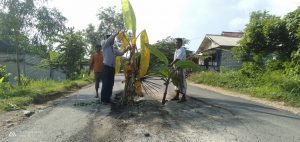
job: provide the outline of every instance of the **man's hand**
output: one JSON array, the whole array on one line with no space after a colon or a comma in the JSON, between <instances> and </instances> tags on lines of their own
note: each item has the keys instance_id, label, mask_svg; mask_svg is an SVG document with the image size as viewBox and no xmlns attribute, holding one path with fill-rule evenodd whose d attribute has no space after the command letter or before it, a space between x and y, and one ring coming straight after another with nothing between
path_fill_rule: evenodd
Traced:
<instances>
[{"instance_id":1,"label":"man's hand","mask_svg":"<svg viewBox=\"0 0 300 142\"><path fill-rule=\"evenodd\" d=\"M120 32L121 31L116 31L115 36L117 36Z\"/></svg>"},{"instance_id":2,"label":"man's hand","mask_svg":"<svg viewBox=\"0 0 300 142\"><path fill-rule=\"evenodd\" d=\"M126 52L131 49L131 46L127 46L127 48L125 49L125 53Z\"/></svg>"}]
</instances>

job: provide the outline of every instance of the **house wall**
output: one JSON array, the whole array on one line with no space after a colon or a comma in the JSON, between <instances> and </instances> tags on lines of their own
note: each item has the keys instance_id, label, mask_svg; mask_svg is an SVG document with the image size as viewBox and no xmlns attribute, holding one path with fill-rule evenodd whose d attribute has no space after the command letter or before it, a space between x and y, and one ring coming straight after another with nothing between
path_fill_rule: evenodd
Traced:
<instances>
[{"instance_id":1,"label":"house wall","mask_svg":"<svg viewBox=\"0 0 300 142\"><path fill-rule=\"evenodd\" d=\"M220 67L219 69L221 62L221 58L222 54L221 50L217 49L218 50L210 50L209 53L207 51L206 53L211 55L209 56L211 57L208 57L204 59L199 59L199 62L198 63L201 67L201 69L206 70L219 71Z\"/></svg>"},{"instance_id":2,"label":"house wall","mask_svg":"<svg viewBox=\"0 0 300 142\"><path fill-rule=\"evenodd\" d=\"M220 62L221 62L220 65L221 70L225 68L227 70L237 70L241 68L242 64L243 63L239 62L235 59L234 58L231 52L231 50L222 50L222 54Z\"/></svg>"},{"instance_id":3,"label":"house wall","mask_svg":"<svg viewBox=\"0 0 300 142\"><path fill-rule=\"evenodd\" d=\"M219 45L213 42L209 42L207 46L207 50L210 49L212 49L218 47Z\"/></svg>"},{"instance_id":4,"label":"house wall","mask_svg":"<svg viewBox=\"0 0 300 142\"><path fill-rule=\"evenodd\" d=\"M48 68L39 68L38 65L40 65L42 61L40 58L29 55L23 55L25 56L20 56L20 67L21 73L25 75L27 77L33 79L50 79L50 69ZM14 83L14 79L17 75L17 70L16 55L14 54L8 54L0 53L0 64L2 65L6 65L7 71L11 74L9 78L10 83ZM66 75L60 70L52 70L53 77L51 78L56 81L61 81L66 79Z\"/></svg>"}]
</instances>

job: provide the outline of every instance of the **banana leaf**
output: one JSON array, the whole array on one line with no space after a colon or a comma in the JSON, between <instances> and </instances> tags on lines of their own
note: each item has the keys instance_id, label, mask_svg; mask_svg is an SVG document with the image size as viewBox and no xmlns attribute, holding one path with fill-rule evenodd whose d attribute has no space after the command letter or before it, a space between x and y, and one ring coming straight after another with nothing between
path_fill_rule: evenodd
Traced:
<instances>
[{"instance_id":1,"label":"banana leaf","mask_svg":"<svg viewBox=\"0 0 300 142\"><path fill-rule=\"evenodd\" d=\"M199 69L199 65L198 65L193 62L189 60L184 60L182 61L181 59L180 61L178 61L175 63L175 67L178 68L191 69L195 70Z\"/></svg>"},{"instance_id":2,"label":"banana leaf","mask_svg":"<svg viewBox=\"0 0 300 142\"><path fill-rule=\"evenodd\" d=\"M127 49L126 48L129 44L128 38L127 37L125 33L124 32L120 32L117 36L117 38L121 43L120 49L123 50Z\"/></svg>"},{"instance_id":3,"label":"banana leaf","mask_svg":"<svg viewBox=\"0 0 300 142\"><path fill-rule=\"evenodd\" d=\"M171 80L174 86L178 86L179 84L179 76L178 78L177 74L174 73L171 77Z\"/></svg>"},{"instance_id":4,"label":"banana leaf","mask_svg":"<svg viewBox=\"0 0 300 142\"><path fill-rule=\"evenodd\" d=\"M122 32L118 34L117 37L117 38L121 43L120 49L122 50L126 50L125 49L128 45L128 43L129 45L128 40L125 34L125 33ZM121 62L121 58L119 55L117 58L116 56L115 65L115 75L119 73L120 72Z\"/></svg>"},{"instance_id":5,"label":"banana leaf","mask_svg":"<svg viewBox=\"0 0 300 142\"><path fill-rule=\"evenodd\" d=\"M160 75L165 78L167 78L170 74L171 73L170 68L169 68L166 66L161 66L159 72L158 70L159 75Z\"/></svg>"},{"instance_id":6,"label":"banana leaf","mask_svg":"<svg viewBox=\"0 0 300 142\"><path fill-rule=\"evenodd\" d=\"M168 60L166 56L160 51L156 48L151 46L152 45L146 44L146 47L150 49L150 53L157 57L157 58L165 64L168 65Z\"/></svg>"},{"instance_id":7,"label":"banana leaf","mask_svg":"<svg viewBox=\"0 0 300 142\"><path fill-rule=\"evenodd\" d=\"M136 19L134 11L129 1L130 0L121 0L122 4L122 10L123 18L125 23L125 27L129 30L132 30L134 38L136 34Z\"/></svg>"},{"instance_id":8,"label":"banana leaf","mask_svg":"<svg viewBox=\"0 0 300 142\"><path fill-rule=\"evenodd\" d=\"M140 39L141 43L141 54L139 70L140 70L139 72L139 76L140 78L145 76L148 70L150 61L150 52L149 48L146 48L146 47L149 43L147 33L144 29L144 31L142 31Z\"/></svg>"}]
</instances>

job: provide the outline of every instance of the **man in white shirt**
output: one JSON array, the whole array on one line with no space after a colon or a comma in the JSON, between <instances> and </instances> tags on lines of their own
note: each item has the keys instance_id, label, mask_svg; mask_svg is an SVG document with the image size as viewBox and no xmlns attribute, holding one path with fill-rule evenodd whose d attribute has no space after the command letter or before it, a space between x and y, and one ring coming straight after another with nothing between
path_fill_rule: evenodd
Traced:
<instances>
[{"instance_id":1,"label":"man in white shirt","mask_svg":"<svg viewBox=\"0 0 300 142\"><path fill-rule=\"evenodd\" d=\"M170 100L178 100L178 102L182 102L186 101L186 93L187 85L185 75L185 70L183 68L180 68L176 69L175 75L178 80L175 82L177 82L175 86L176 96ZM182 47L183 42L182 38L176 38L175 46L176 48L174 55L174 57L173 62L169 65L173 66L177 61L182 60L186 60L186 51L184 47ZM180 92L182 95L181 99L179 100L179 96Z\"/></svg>"}]
</instances>

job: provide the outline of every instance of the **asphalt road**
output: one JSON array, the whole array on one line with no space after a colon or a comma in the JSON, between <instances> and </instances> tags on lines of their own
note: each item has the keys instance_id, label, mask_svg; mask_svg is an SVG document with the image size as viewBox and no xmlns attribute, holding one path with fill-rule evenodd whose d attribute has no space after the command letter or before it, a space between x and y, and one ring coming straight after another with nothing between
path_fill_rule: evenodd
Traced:
<instances>
[{"instance_id":1,"label":"asphalt road","mask_svg":"<svg viewBox=\"0 0 300 142\"><path fill-rule=\"evenodd\" d=\"M235 137L237 141L246 141L269 142L300 142L300 116L291 113L286 111L280 110L261 104L247 100L242 99L235 97L225 96L221 94L205 90L203 90L193 86L189 86L188 90L188 94L198 100L204 103L218 108L223 109L231 114L226 122L223 126L224 130L228 131L227 135L231 134Z\"/></svg>"},{"instance_id":2,"label":"asphalt road","mask_svg":"<svg viewBox=\"0 0 300 142\"><path fill-rule=\"evenodd\" d=\"M122 108L116 109L116 106L110 105L102 105L97 103L94 97L94 90L93 86L89 86L78 91L69 97L61 99L57 104L44 110L37 111L33 116L29 118L20 125L13 127L7 132L0 133L0 141L19 142L33 142L37 141L41 142L80 141L140 141L192 141L229 142L233 141L244 142L300 142L300 116L250 101L234 97L227 96L198 88L193 86L188 86L188 101L180 104L173 102L169 102L164 106L160 105L162 94L161 92L154 95L146 96L138 101L138 105L130 108ZM113 93L119 93L124 87L121 83L122 77L117 75ZM167 98L170 98L174 94L171 87Z\"/></svg>"}]
</instances>

